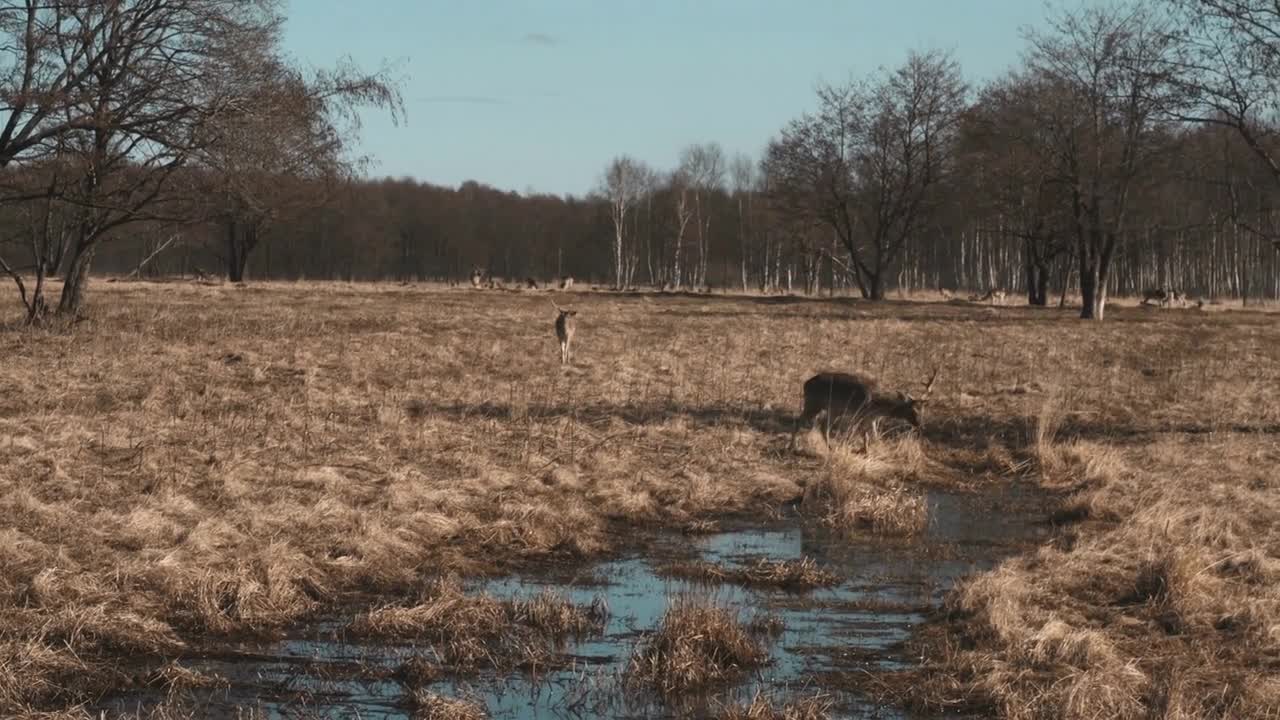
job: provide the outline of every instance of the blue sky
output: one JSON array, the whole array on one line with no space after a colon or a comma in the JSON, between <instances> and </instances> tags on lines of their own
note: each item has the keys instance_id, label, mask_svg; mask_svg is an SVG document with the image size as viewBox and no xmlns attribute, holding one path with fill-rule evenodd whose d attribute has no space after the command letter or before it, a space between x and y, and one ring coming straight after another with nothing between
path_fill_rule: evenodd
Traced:
<instances>
[{"instance_id":1,"label":"blue sky","mask_svg":"<svg viewBox=\"0 0 1280 720\"><path fill-rule=\"evenodd\" d=\"M694 142L718 141L729 154L741 151L757 158L770 137L792 118L811 108L817 82L838 81L902 62L909 50L937 47L953 51L972 83L995 77L1016 62L1023 47L1020 27L1042 25L1046 10L1039 0L651 0L289 0L286 47L303 66L329 66L346 54L370 70L387 60L397 62L408 116L397 128L385 114L367 114L358 150L375 158L371 176L407 176L443 185L456 185L469 178L507 190L582 194L593 188L609 158L625 152L663 169L674 165L681 147Z\"/></svg>"}]
</instances>

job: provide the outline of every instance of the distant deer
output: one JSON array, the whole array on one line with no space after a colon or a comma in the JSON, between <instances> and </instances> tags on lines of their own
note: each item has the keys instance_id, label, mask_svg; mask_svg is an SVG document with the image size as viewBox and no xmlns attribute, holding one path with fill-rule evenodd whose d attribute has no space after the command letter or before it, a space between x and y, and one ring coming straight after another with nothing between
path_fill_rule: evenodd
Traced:
<instances>
[{"instance_id":1,"label":"distant deer","mask_svg":"<svg viewBox=\"0 0 1280 720\"><path fill-rule=\"evenodd\" d=\"M568 290L573 286L574 280L572 276L565 275L561 278L560 285L560 290Z\"/></svg>"},{"instance_id":2,"label":"distant deer","mask_svg":"<svg viewBox=\"0 0 1280 720\"><path fill-rule=\"evenodd\" d=\"M1162 307L1166 306L1169 302L1171 298L1171 291L1167 288L1163 286L1156 288L1148 288L1143 291L1143 299L1141 304L1147 305L1154 301L1158 305Z\"/></svg>"},{"instance_id":3,"label":"distant deer","mask_svg":"<svg viewBox=\"0 0 1280 720\"><path fill-rule=\"evenodd\" d=\"M538 289L538 285L535 279L529 276L526 280L526 289Z\"/></svg>"},{"instance_id":4,"label":"distant deer","mask_svg":"<svg viewBox=\"0 0 1280 720\"><path fill-rule=\"evenodd\" d=\"M1174 289L1171 293L1171 302L1181 308L1185 308L1189 299L1186 294L1180 290Z\"/></svg>"},{"instance_id":5,"label":"distant deer","mask_svg":"<svg viewBox=\"0 0 1280 720\"><path fill-rule=\"evenodd\" d=\"M556 335L559 341L561 353L561 364L571 364L571 344L576 331L576 310L566 310L562 308L552 300L558 314L555 324Z\"/></svg>"},{"instance_id":6,"label":"distant deer","mask_svg":"<svg viewBox=\"0 0 1280 720\"><path fill-rule=\"evenodd\" d=\"M829 443L829 429L835 418L845 415L853 415L857 421L870 420L872 430L880 418L885 417L905 420L918 431L922 421L921 411L934 387L939 371L936 367L919 399L902 392L886 393L879 390L875 381L863 375L832 372L819 373L806 381L803 387L804 401L803 408L792 436L792 448L801 429L811 426L814 420L824 411L828 414L823 436ZM864 448L868 430L864 428Z\"/></svg>"},{"instance_id":7,"label":"distant deer","mask_svg":"<svg viewBox=\"0 0 1280 720\"><path fill-rule=\"evenodd\" d=\"M471 286L475 289L480 289L484 279L480 269L477 267L473 269L470 278Z\"/></svg>"},{"instance_id":8,"label":"distant deer","mask_svg":"<svg viewBox=\"0 0 1280 720\"><path fill-rule=\"evenodd\" d=\"M954 294L952 290L939 286L938 291L944 300L950 300L954 298Z\"/></svg>"},{"instance_id":9,"label":"distant deer","mask_svg":"<svg viewBox=\"0 0 1280 720\"><path fill-rule=\"evenodd\" d=\"M969 299L976 302L990 301L992 305L999 304L1003 305L1006 297L1006 291L998 289L991 289L981 296L971 295Z\"/></svg>"}]
</instances>

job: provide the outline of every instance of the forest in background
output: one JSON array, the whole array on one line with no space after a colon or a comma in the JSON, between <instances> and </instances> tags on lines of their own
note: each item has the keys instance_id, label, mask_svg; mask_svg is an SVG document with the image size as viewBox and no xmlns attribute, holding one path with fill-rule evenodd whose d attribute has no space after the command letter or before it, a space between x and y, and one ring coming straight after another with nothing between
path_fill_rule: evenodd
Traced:
<instances>
[{"instance_id":1,"label":"forest in background","mask_svg":"<svg viewBox=\"0 0 1280 720\"><path fill-rule=\"evenodd\" d=\"M395 84L385 71L368 75L347 64L309 77L287 64L279 50L280 17L273 3L223 0L135 0L37 5L8 1L1 10L9 122L0 139L0 268L14 279L31 321L48 313L38 290L47 276L67 278L58 310L78 313L89 273L153 276L466 282L476 269L512 285L561 279L623 287L857 294L875 300L895 291L1005 289L1039 305L1079 295L1084 317L1101 317L1107 296L1164 287L1207 298L1280 298L1276 219L1279 162L1280 10L1260 0L1160 0L1108 3L1054 14L1048 27L1026 31L1023 59L999 80L971 87L951 54L912 51L900 65L818 90L814 111L800 115L765 143L759 157L727 154L715 140L692 143L661 169L624 155L604 163L596 192L580 197L517 194L470 181L455 189L404 179L369 179L350 150L358 137L358 108L403 112ZM169 75L175 55L188 72Z\"/></svg>"}]
</instances>

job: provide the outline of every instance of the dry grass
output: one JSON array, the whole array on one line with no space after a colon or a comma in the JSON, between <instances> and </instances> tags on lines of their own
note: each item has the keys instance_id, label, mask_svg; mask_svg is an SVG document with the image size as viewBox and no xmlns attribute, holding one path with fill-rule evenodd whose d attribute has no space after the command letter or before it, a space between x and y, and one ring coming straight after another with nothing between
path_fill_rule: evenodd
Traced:
<instances>
[{"instance_id":1,"label":"dry grass","mask_svg":"<svg viewBox=\"0 0 1280 720\"><path fill-rule=\"evenodd\" d=\"M715 720L828 720L833 703L829 697L818 695L786 700L781 700L757 693L750 703L726 706L714 715Z\"/></svg>"},{"instance_id":2,"label":"dry grass","mask_svg":"<svg viewBox=\"0 0 1280 720\"><path fill-rule=\"evenodd\" d=\"M410 693L409 702L414 720L486 720L489 716L483 705L477 701L446 697L421 689L416 689Z\"/></svg>"},{"instance_id":3,"label":"dry grass","mask_svg":"<svg viewBox=\"0 0 1280 720\"><path fill-rule=\"evenodd\" d=\"M545 591L531 598L497 599L485 594L466 594L457 578L434 580L413 605L381 607L357 617L348 628L353 635L386 639L416 639L429 641L438 659L453 671L470 671L482 668L544 668L554 661L556 651L568 638L580 638L603 632L609 609L599 602L587 607L575 606L554 592ZM418 663L401 669L409 679L420 684L427 668Z\"/></svg>"},{"instance_id":4,"label":"dry grass","mask_svg":"<svg viewBox=\"0 0 1280 720\"><path fill-rule=\"evenodd\" d=\"M634 689L651 688L665 695L703 689L739 678L745 673L764 664L769 657L759 632L770 628L767 623L745 623L736 610L715 605L703 598L682 595L674 598L656 629L642 638L633 653L626 677L626 684Z\"/></svg>"},{"instance_id":5,"label":"dry grass","mask_svg":"<svg viewBox=\"0 0 1280 720\"><path fill-rule=\"evenodd\" d=\"M971 704L988 707L1009 718L1067 717L1280 718L1280 540L1275 473L1280 453L1274 443L1249 437L1192 442L1168 439L1124 451L1102 448L1103 458L1091 464L1086 446L1074 445L1067 452L1081 478L1101 467L1112 468L1071 499L1077 517L1090 519L1066 547L1047 546L968 581L951 597L949 635L933 643L929 682L917 684L913 699L923 705Z\"/></svg>"},{"instance_id":6,"label":"dry grass","mask_svg":"<svg viewBox=\"0 0 1280 720\"><path fill-rule=\"evenodd\" d=\"M918 437L908 436L892 441L875 441L864 450L855 451L849 443L836 444L828 452L826 469L806 487L803 506L816 512L829 525L846 531L866 531L881 535L911 535L922 531L928 523L927 507L919 485L921 469L925 462Z\"/></svg>"},{"instance_id":7,"label":"dry grass","mask_svg":"<svg viewBox=\"0 0 1280 720\"><path fill-rule=\"evenodd\" d=\"M1042 465L1055 484L1073 490L1078 527L1071 562L1029 557L1019 581L1031 587L1104 587L1116 576L1134 588L1170 587L1126 608L1151 607L1198 633L1216 609L1249 643L1204 661L1217 644L1163 639L1148 654L1090 619L1121 659L1159 656L1163 670L1139 662L1143 693L1183 712L1206 684L1206 667L1242 667L1236 689L1213 695L1229 705L1272 692L1238 656L1266 666L1270 588L1250 581L1278 557L1269 529L1252 518L1271 502L1220 459L1264 452L1243 470L1276 465L1266 449L1280 423L1280 406L1266 400L1280 382L1280 330L1269 313L1116 310L1105 325L1079 323L1067 312L954 304L581 294L575 365L561 369L545 295L317 283L232 285L96 284L88 322L42 331L0 328L0 715L69 708L127 680L126 662L152 663L246 633L270 633L365 593L385 602L412 596L426 578L447 572L500 571L532 558L583 559L607 549L637 525L707 530L718 517L760 514L805 495L813 512L858 531L907 534L922 526L918 484L992 479L1027 468L1047 388L1064 388ZM830 366L871 373L886 387L910 389L925 381L934 362L943 366L922 439L898 437L874 441L866 455L837 449L819 458L786 450L806 377ZM1015 675L1026 658L992 630L980 646ZM1081 696L1099 674L1066 675L1061 663L1042 673ZM966 608L977 617L1006 601L974 589ZM1044 628L1035 594L1017 614L1035 634ZM1187 524L1211 528L1221 537L1186 540ZM1058 613L1071 628L1084 628L1076 615Z\"/></svg>"},{"instance_id":8,"label":"dry grass","mask_svg":"<svg viewBox=\"0 0 1280 720\"><path fill-rule=\"evenodd\" d=\"M836 585L842 581L840 577L820 567L813 558L805 557L795 560L776 561L761 557L751 561L743 567L731 567L706 561L689 561L669 563L658 568L657 573L664 576L692 580L709 584L730 583L751 587L801 591Z\"/></svg>"}]
</instances>

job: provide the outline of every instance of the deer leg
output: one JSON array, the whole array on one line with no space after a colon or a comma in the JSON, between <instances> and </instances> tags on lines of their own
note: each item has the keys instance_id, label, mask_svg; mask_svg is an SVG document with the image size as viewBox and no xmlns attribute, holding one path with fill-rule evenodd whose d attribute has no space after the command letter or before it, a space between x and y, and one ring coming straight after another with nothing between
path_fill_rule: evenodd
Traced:
<instances>
[{"instance_id":1,"label":"deer leg","mask_svg":"<svg viewBox=\"0 0 1280 720\"><path fill-rule=\"evenodd\" d=\"M809 408L804 408L797 420L794 427L790 442L789 449L794 450L798 447L798 436L801 430L811 423L817 414L811 412Z\"/></svg>"}]
</instances>

